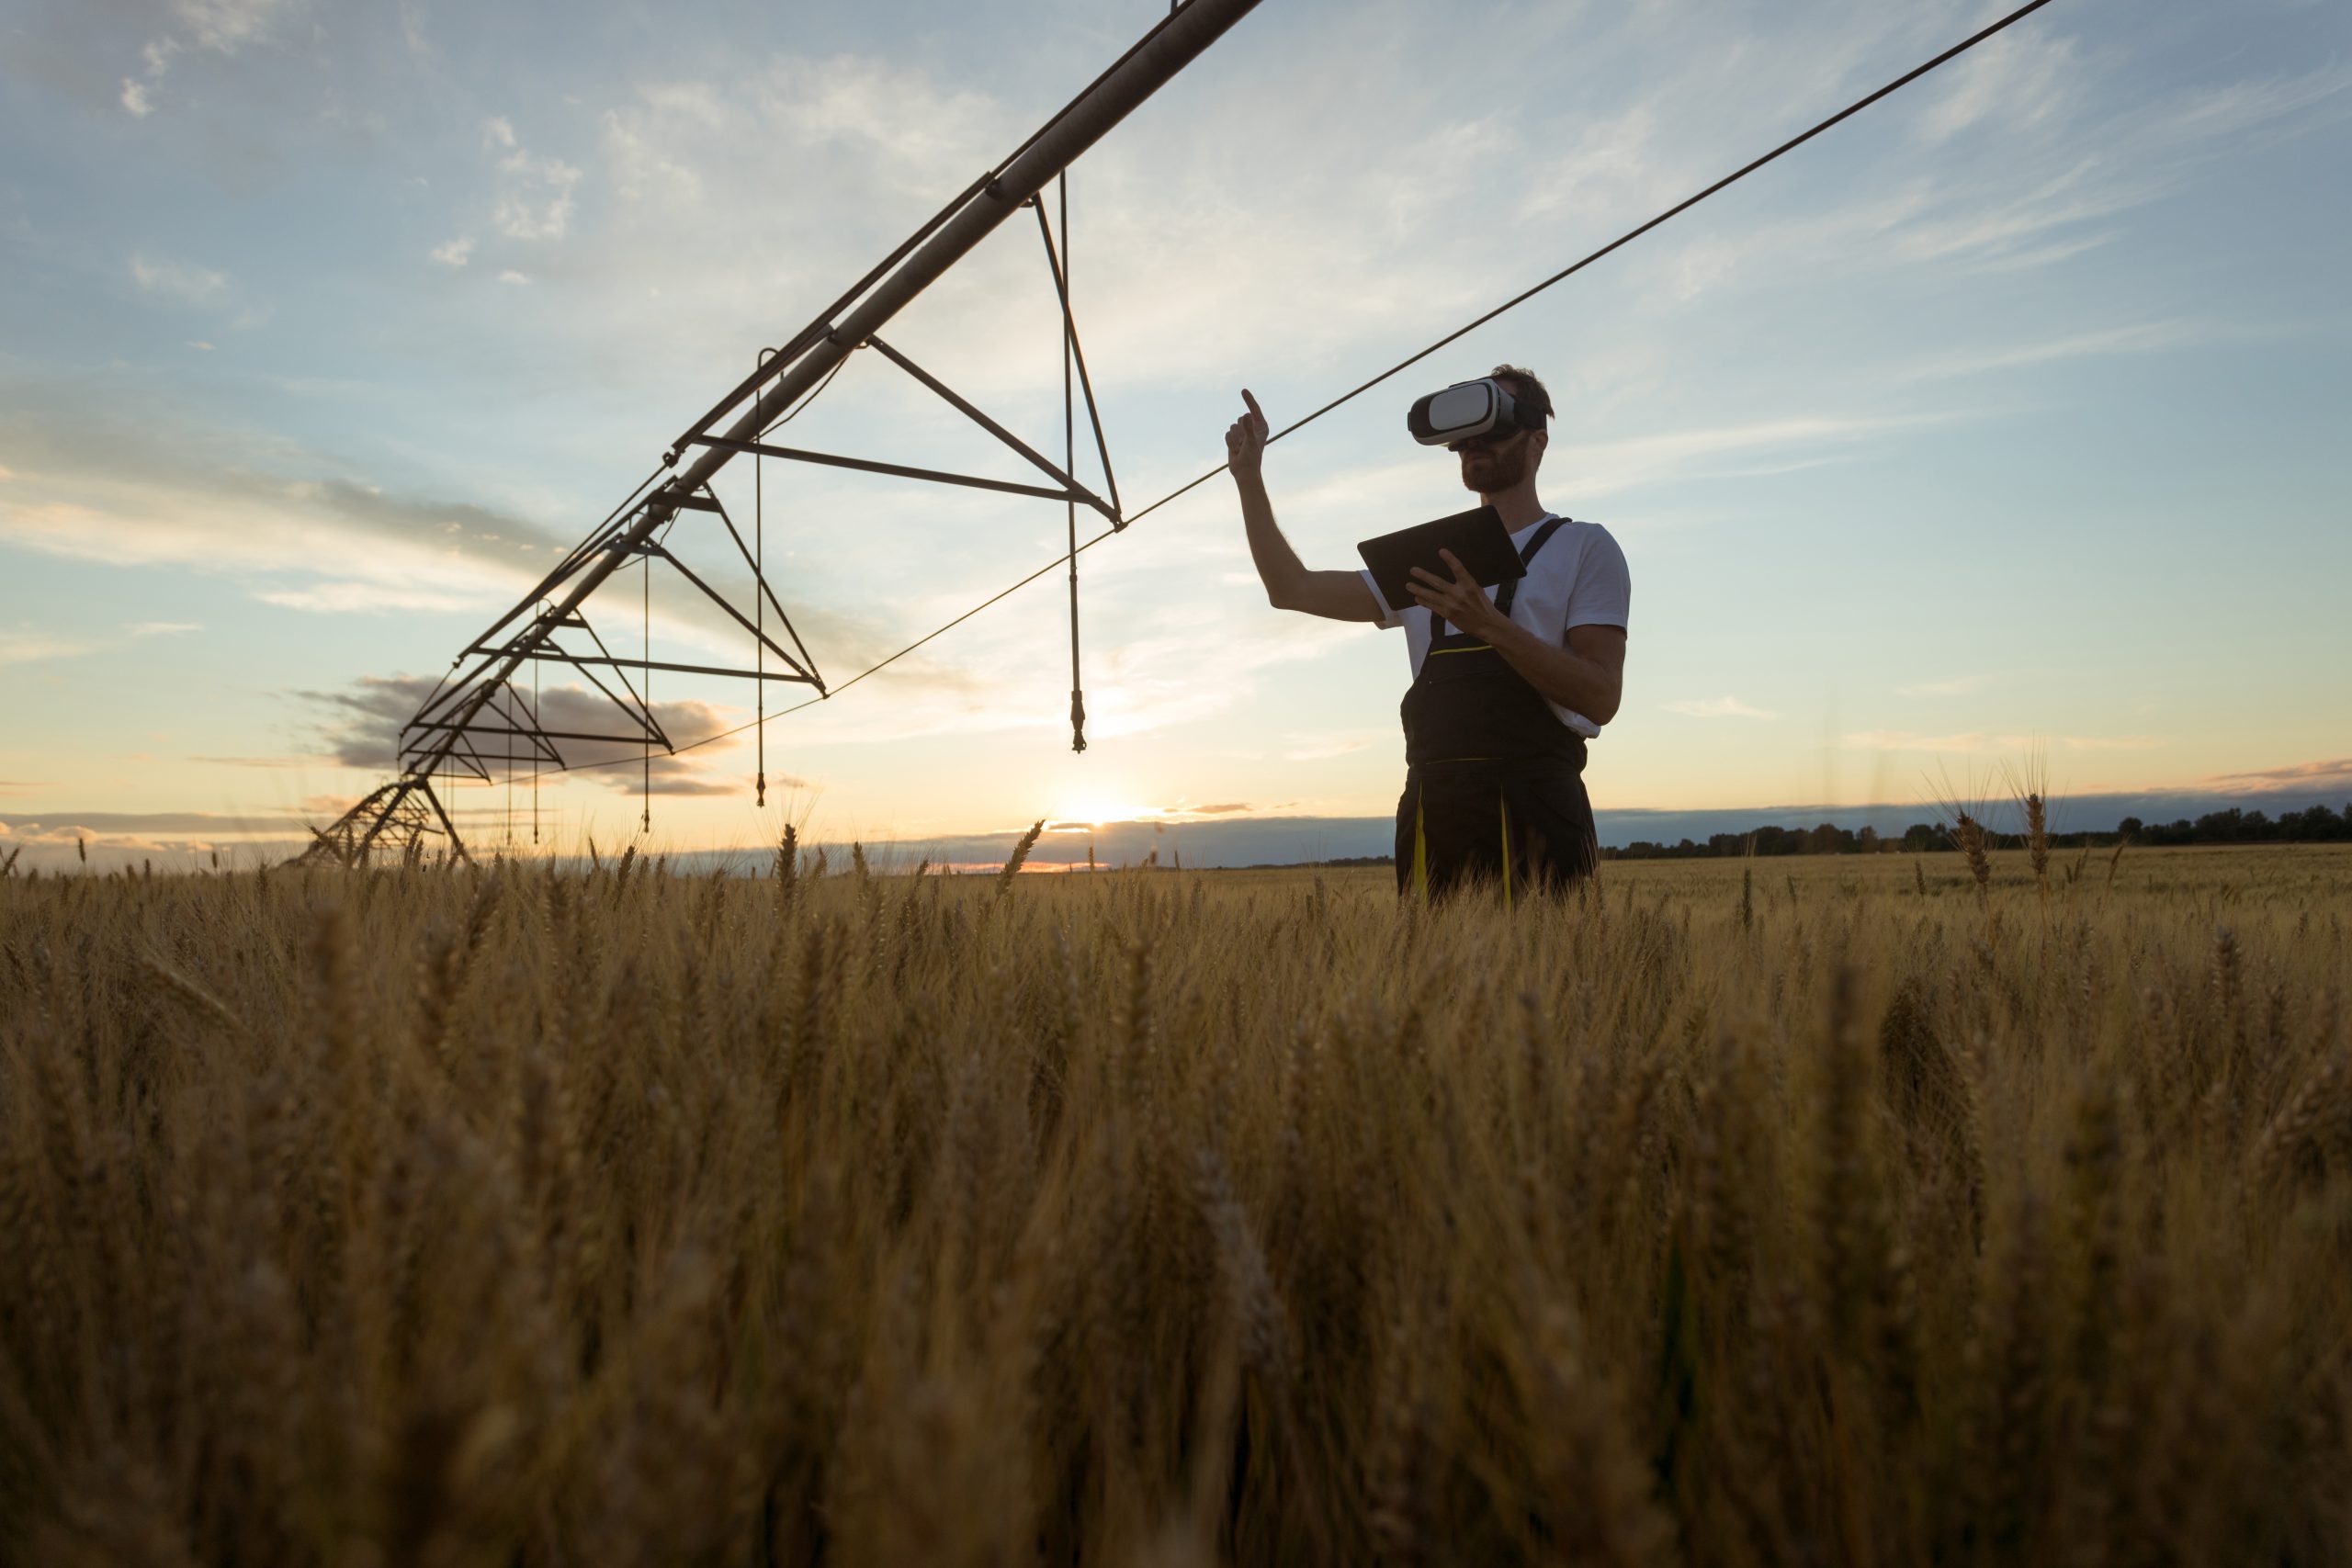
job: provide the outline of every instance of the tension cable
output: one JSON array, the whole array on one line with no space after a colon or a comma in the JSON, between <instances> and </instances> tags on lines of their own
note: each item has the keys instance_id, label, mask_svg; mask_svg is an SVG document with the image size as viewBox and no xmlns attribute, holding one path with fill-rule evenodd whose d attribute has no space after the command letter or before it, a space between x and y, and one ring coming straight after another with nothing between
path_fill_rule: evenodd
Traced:
<instances>
[{"instance_id":1,"label":"tension cable","mask_svg":"<svg viewBox=\"0 0 2352 1568\"><path fill-rule=\"evenodd\" d=\"M1480 327L1521 305L1971 50L2050 4L2051 0L2032 0L1695 193L1269 435L1269 445L1300 430ZM1221 463L1081 543L1075 540L1072 507L1073 542L1067 552L818 696L677 748L680 751L712 744L823 702L909 655L1067 563L1075 584L1075 558L1228 469ZM1075 351L1066 336L1065 359ZM1074 687L1076 627L1073 618Z\"/></svg>"},{"instance_id":2,"label":"tension cable","mask_svg":"<svg viewBox=\"0 0 2352 1568\"><path fill-rule=\"evenodd\" d=\"M2031 0L1994 23L1643 223L1437 340L1269 436L1268 445L1310 423L1623 246L1968 51L2052 2L2048 0ZM1221 464L1153 502L1127 520L1133 523L1227 469Z\"/></svg>"}]
</instances>

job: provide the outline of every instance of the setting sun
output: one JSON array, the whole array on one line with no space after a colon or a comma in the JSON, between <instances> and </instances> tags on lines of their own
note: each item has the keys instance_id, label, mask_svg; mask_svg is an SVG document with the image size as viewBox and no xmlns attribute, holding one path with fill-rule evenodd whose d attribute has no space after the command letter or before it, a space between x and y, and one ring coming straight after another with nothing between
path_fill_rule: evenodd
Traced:
<instances>
[{"instance_id":1,"label":"setting sun","mask_svg":"<svg viewBox=\"0 0 2352 1568\"><path fill-rule=\"evenodd\" d=\"M1169 813L1162 807L1120 803L1108 796L1086 795L1067 803L1048 818L1049 828L1058 830L1079 826L1098 827L1108 823L1153 820L1166 817Z\"/></svg>"}]
</instances>

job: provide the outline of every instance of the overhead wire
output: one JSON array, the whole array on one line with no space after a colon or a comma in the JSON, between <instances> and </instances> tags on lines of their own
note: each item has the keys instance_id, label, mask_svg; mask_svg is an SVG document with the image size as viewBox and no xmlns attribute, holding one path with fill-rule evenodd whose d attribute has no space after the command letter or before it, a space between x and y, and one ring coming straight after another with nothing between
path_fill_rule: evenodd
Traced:
<instances>
[{"instance_id":1,"label":"overhead wire","mask_svg":"<svg viewBox=\"0 0 2352 1568\"><path fill-rule=\"evenodd\" d=\"M1992 23L1576 261L1526 288L1268 436L1268 445L1288 436L1753 174L1818 136L1970 51L2052 2L2030 0ZM676 748L679 752L707 746L824 702L891 665L1066 564L1075 570L1075 558L1228 469L1229 464L1219 464L1069 549L1013 583L822 694L764 716ZM572 771L585 771L610 763L591 763Z\"/></svg>"},{"instance_id":2,"label":"overhead wire","mask_svg":"<svg viewBox=\"0 0 2352 1568\"><path fill-rule=\"evenodd\" d=\"M2048 0L2031 0L1992 24L1602 246L1527 288L1269 436L1269 445L1306 426L1714 195L1974 47L2052 2ZM1227 469L1221 464L1167 494L1126 520L1130 525Z\"/></svg>"}]
</instances>

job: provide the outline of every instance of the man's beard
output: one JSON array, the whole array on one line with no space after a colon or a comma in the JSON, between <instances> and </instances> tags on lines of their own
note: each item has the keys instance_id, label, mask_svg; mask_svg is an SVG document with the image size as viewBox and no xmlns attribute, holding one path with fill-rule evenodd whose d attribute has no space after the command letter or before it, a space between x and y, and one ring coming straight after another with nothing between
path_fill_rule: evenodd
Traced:
<instances>
[{"instance_id":1,"label":"man's beard","mask_svg":"<svg viewBox=\"0 0 2352 1568\"><path fill-rule=\"evenodd\" d=\"M1464 462L1462 468L1462 479L1465 488L1476 493L1494 494L1509 491L1527 478L1532 469L1533 457L1532 444L1522 438L1477 457L1475 463Z\"/></svg>"}]
</instances>

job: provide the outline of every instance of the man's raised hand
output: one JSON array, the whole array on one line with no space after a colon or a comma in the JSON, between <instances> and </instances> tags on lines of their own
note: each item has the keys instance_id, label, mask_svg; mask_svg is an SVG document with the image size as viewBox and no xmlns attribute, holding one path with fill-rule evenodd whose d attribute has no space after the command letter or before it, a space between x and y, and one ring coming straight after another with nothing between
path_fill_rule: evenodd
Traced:
<instances>
[{"instance_id":1,"label":"man's raised hand","mask_svg":"<svg viewBox=\"0 0 2352 1568\"><path fill-rule=\"evenodd\" d=\"M1269 424L1250 391L1245 389L1241 394L1248 411L1228 427L1226 437L1229 468L1237 479L1261 475L1263 453L1269 435Z\"/></svg>"}]
</instances>

